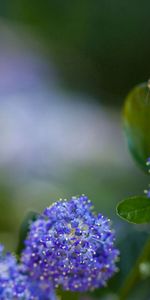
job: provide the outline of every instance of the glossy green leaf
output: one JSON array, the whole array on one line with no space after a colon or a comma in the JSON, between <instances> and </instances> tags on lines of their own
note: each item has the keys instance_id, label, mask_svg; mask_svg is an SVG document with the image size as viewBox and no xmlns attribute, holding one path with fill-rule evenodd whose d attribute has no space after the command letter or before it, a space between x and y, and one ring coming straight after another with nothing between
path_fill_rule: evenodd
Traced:
<instances>
[{"instance_id":1,"label":"glossy green leaf","mask_svg":"<svg viewBox=\"0 0 150 300\"><path fill-rule=\"evenodd\" d=\"M150 223L150 199L146 197L142 196L136 196L134 197L128 198L120 202L117 206L117 214L122 218L129 222L133 223L138 224Z\"/></svg>"},{"instance_id":2,"label":"glossy green leaf","mask_svg":"<svg viewBox=\"0 0 150 300\"><path fill-rule=\"evenodd\" d=\"M146 83L142 84L137 86L130 92L125 101L123 113L124 128L128 143L129 148L134 158L141 166L146 172L147 170L145 162L149 156L150 158L150 91Z\"/></svg>"}]
</instances>

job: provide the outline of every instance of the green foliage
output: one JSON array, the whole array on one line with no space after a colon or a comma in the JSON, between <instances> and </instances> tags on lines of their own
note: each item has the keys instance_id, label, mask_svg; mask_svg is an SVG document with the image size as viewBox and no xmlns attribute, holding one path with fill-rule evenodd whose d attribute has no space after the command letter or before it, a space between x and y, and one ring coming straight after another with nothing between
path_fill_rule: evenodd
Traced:
<instances>
[{"instance_id":1,"label":"green foliage","mask_svg":"<svg viewBox=\"0 0 150 300\"><path fill-rule=\"evenodd\" d=\"M138 224L150 223L150 199L146 197L142 196L133 196L135 197L128 198L120 202L117 206L117 214L122 218L129 222L133 223Z\"/></svg>"},{"instance_id":2,"label":"green foliage","mask_svg":"<svg viewBox=\"0 0 150 300\"><path fill-rule=\"evenodd\" d=\"M134 158L140 165L145 171L147 171L146 162L147 158L150 157L150 140L149 136L150 128L150 97L149 90L146 83L137 86L130 92L126 99L124 107L124 127L128 143L129 148Z\"/></svg>"},{"instance_id":3,"label":"green foliage","mask_svg":"<svg viewBox=\"0 0 150 300\"><path fill-rule=\"evenodd\" d=\"M79 298L79 293L76 292L64 291L61 290L57 292L58 296L60 295L61 299L62 300L78 300Z\"/></svg>"},{"instance_id":4,"label":"green foliage","mask_svg":"<svg viewBox=\"0 0 150 300\"><path fill-rule=\"evenodd\" d=\"M37 213L33 212L29 212L25 218L20 228L19 237L16 253L19 256L24 248L24 242L27 236L29 229L29 227L32 221L35 221L38 215Z\"/></svg>"}]
</instances>

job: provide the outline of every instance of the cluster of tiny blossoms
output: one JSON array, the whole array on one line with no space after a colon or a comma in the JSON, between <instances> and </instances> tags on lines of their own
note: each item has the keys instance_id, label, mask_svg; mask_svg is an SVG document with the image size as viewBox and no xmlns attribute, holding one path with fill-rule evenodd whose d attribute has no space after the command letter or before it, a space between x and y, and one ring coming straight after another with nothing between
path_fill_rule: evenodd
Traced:
<instances>
[{"instance_id":1,"label":"cluster of tiny blossoms","mask_svg":"<svg viewBox=\"0 0 150 300\"><path fill-rule=\"evenodd\" d=\"M61 200L46 208L42 215L35 221L31 225L29 233L25 243L25 248L22 254L21 262L25 270L34 281L46 282L47 284L51 281L54 287L58 287L59 286L65 290L78 291L83 292L104 286L109 278L117 271L116 262L118 258L119 252L114 245L114 233L111 228L110 220L106 218L101 214L95 215L92 209L92 202L84 195L80 197L72 197L69 201L65 200Z\"/></svg>"},{"instance_id":2,"label":"cluster of tiny blossoms","mask_svg":"<svg viewBox=\"0 0 150 300\"><path fill-rule=\"evenodd\" d=\"M4 254L3 247L4 246L0 245L0 300L18 300L16 299L23 300L56 300L55 295L53 289L50 288L50 284L49 286L45 285L41 285L36 281L32 281L30 277L24 274L22 270L21 269L21 265L17 264L17 262L15 256L9 253Z\"/></svg>"},{"instance_id":3,"label":"cluster of tiny blossoms","mask_svg":"<svg viewBox=\"0 0 150 300\"><path fill-rule=\"evenodd\" d=\"M5 254L3 252L3 247L4 246L0 245L0 298L1 300L12 299L29 299L30 293L28 289L26 288L27 284L27 278L19 273L19 269L17 264L16 259L13 255L9 253Z\"/></svg>"}]
</instances>

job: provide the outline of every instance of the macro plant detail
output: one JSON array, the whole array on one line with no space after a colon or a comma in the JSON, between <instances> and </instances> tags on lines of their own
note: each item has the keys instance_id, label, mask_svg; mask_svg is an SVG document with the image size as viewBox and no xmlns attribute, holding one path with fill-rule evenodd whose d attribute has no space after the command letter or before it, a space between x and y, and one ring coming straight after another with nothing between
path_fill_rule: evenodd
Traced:
<instances>
[{"instance_id":1,"label":"macro plant detail","mask_svg":"<svg viewBox=\"0 0 150 300\"><path fill-rule=\"evenodd\" d=\"M85 292L105 286L107 282L114 274L117 270L116 263L118 261L119 253L114 244L115 238L115 234L111 227L111 223L109 219L100 214L95 215L93 211L92 203L85 195L78 197L72 197L69 201L65 200L60 200L44 210L43 214L39 215L36 220L31 223L27 237L25 241L25 247L21 254L21 259L18 264L15 256L9 253L5 255L3 253L3 247L0 248L0 300L6 299L11 300L17 299L28 300L55 300L56 297L54 289L60 287L64 290Z\"/></svg>"},{"instance_id":2,"label":"macro plant detail","mask_svg":"<svg viewBox=\"0 0 150 300\"><path fill-rule=\"evenodd\" d=\"M0 245L0 299L12 299L17 297L18 299L22 297L23 298L27 295L29 299L29 292L27 288L26 290L26 277L21 275L19 272L19 267L18 269L16 258L12 255L8 253L5 255L3 252L3 247L4 246Z\"/></svg>"},{"instance_id":3,"label":"macro plant detail","mask_svg":"<svg viewBox=\"0 0 150 300\"><path fill-rule=\"evenodd\" d=\"M137 224L149 223L150 221L150 190L148 186L148 189L145 189L144 192L145 195L142 195L130 197L120 202L117 206L117 214L122 218L128 221L129 222ZM149 158L146 160L145 167L149 169L147 169L148 174L149 174L150 158Z\"/></svg>"},{"instance_id":4,"label":"macro plant detail","mask_svg":"<svg viewBox=\"0 0 150 300\"><path fill-rule=\"evenodd\" d=\"M147 133L150 129L150 81L146 82L137 86L130 92L125 101L123 112L123 118L125 134L127 139L129 148L133 156L136 161L149 176L150 172L150 139ZM150 221L150 200L149 202L150 194L150 188L144 190L145 195L134 196L123 200L117 206L117 214L122 218L132 223L138 224L149 223Z\"/></svg>"},{"instance_id":5,"label":"macro plant detail","mask_svg":"<svg viewBox=\"0 0 150 300\"><path fill-rule=\"evenodd\" d=\"M25 249L22 254L22 261L31 277L36 280L40 280L41 276L44 280L52 281L55 287L61 286L65 290L85 292L100 287L105 286L108 279L117 271L116 262L118 259L119 251L115 248L114 243L115 235L111 228L110 221L99 213L96 217L92 210L92 204L85 195L80 197L73 197L68 201L62 200L55 203L51 206L45 209L44 213L34 222L31 225L29 234L25 242Z\"/></svg>"},{"instance_id":6,"label":"macro plant detail","mask_svg":"<svg viewBox=\"0 0 150 300\"><path fill-rule=\"evenodd\" d=\"M150 82L148 79L148 82L137 86L130 92L126 99L124 107L124 127L126 136L128 143L129 148L133 156L136 161L148 176L150 173L150 139L149 135L150 123ZM132 196L128 198L121 201L117 206L116 210L118 215L123 219L130 223L139 224L145 224L146 228L145 231L149 229L150 217L150 188L144 190L144 195ZM132 292L141 282L150 277L150 241L149 236L146 242L140 255L135 264L121 288L119 294L119 299L122 300L128 299L128 298ZM146 297L145 299L149 299L150 294L148 293Z\"/></svg>"},{"instance_id":7,"label":"macro plant detail","mask_svg":"<svg viewBox=\"0 0 150 300\"><path fill-rule=\"evenodd\" d=\"M69 300L96 299L96 291L105 289L111 280L116 277L119 270L117 264L120 259L120 254L119 247L115 245L116 236L110 220L99 213L97 215L94 211L92 202L84 195L72 197L70 200L61 199L45 209L42 214L31 213L25 224L25 229L23 233L20 237L19 245L15 254L7 253L4 252L4 248L0 243L0 300ZM129 148L134 158L143 171L150 176L150 141L148 133L150 130L150 82L135 87L127 97L124 106L123 115L125 134L128 141ZM123 300L132 299L132 290L146 279L150 279L150 239L148 238L139 257L126 278L118 289L110 291L108 287L108 298L101 299L112 299L113 295L118 300ZM118 216L125 221L138 226L143 224L146 231L150 223L150 186L140 195L133 195L123 200L117 204L116 211Z\"/></svg>"},{"instance_id":8,"label":"macro plant detail","mask_svg":"<svg viewBox=\"0 0 150 300\"><path fill-rule=\"evenodd\" d=\"M3 300L21 299L24 300L38 300L43 299L48 300L48 299L52 300L56 300L54 291L50 285L43 284L39 282L31 280L31 279L28 275L24 273L22 268L20 264L17 263L17 260L15 256L10 253L4 253L4 249L2 245L0 245L0 299Z\"/></svg>"}]
</instances>

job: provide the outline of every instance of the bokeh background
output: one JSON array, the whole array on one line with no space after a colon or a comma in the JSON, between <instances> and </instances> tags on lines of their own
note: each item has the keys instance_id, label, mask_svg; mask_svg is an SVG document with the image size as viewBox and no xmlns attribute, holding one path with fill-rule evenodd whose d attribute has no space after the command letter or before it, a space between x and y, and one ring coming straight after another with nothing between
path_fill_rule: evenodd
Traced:
<instances>
[{"instance_id":1,"label":"bokeh background","mask_svg":"<svg viewBox=\"0 0 150 300\"><path fill-rule=\"evenodd\" d=\"M68 198L73 195L87 194L94 203L96 210L102 212L112 219L117 233L117 244L121 251L120 272L109 289L109 293L116 293L118 287L122 282L134 263L148 234L146 228L127 224L116 216L115 206L118 201L128 196L142 193L148 182L147 176L137 167L130 156L124 136L122 122L122 110L124 98L130 89L136 84L147 80L150 75L150 43L149 39L150 25L149 18L150 2L145 0L122 1L116 0L95 1L41 0L35 1L31 0L13 1L0 1L0 241L5 244L7 250L15 250L18 242L19 227L28 212L33 211L41 212L44 207L61 198ZM147 300L148 290L144 281L131 299ZM97 291L97 298L103 292ZM105 299L113 299L113 294Z\"/></svg>"}]
</instances>

